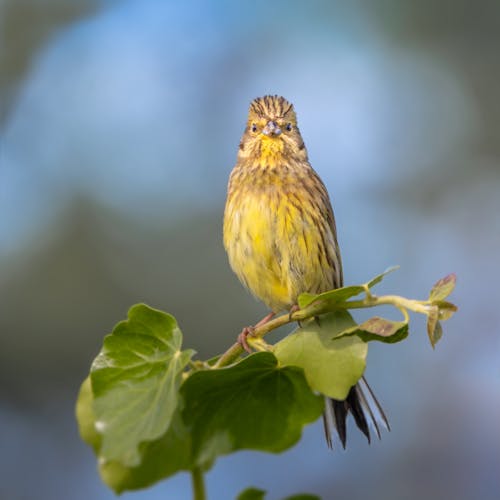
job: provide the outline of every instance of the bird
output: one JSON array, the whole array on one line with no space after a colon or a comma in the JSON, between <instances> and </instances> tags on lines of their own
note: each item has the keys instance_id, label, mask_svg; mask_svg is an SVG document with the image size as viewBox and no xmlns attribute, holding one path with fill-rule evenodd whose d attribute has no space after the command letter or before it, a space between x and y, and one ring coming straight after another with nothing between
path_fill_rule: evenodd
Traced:
<instances>
[{"instance_id":1,"label":"bird","mask_svg":"<svg viewBox=\"0 0 500 500\"><path fill-rule=\"evenodd\" d=\"M317 294L343 286L343 271L334 215L328 192L319 176L309 163L307 151L298 126L295 108L284 96L267 95L254 99L250 104L247 122L239 146L236 164L230 173L223 222L223 242L232 269L245 287L271 311L254 326L244 328L238 338L241 345L247 349L246 337L280 312L298 310L297 297L304 292ZM333 448L333 436L337 435L343 447L346 448L346 421L350 412L357 426L370 442L370 422L380 439L380 423L389 430L389 425L385 414L363 376L350 390L345 400L341 401L325 397L325 410L323 416L326 442L329 448Z\"/></svg>"}]
</instances>

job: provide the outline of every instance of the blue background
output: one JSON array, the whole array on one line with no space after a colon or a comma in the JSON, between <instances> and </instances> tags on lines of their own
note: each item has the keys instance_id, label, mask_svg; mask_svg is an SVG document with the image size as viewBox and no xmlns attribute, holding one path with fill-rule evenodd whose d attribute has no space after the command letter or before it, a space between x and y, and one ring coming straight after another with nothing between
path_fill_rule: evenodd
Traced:
<instances>
[{"instance_id":1,"label":"blue background","mask_svg":"<svg viewBox=\"0 0 500 500\"><path fill-rule=\"evenodd\" d=\"M134 302L144 302L175 314L185 334L185 343L207 358L226 347L244 325L255 323L266 311L240 285L229 269L221 242L221 222L227 178L232 168L250 100L266 93L281 94L294 103L312 164L327 184L335 210L347 284L361 283L395 263L402 268L381 284L379 291L425 298L436 279L455 271L459 282L452 298L461 309L445 326L445 336L434 352L428 344L424 319L416 317L410 339L398 345L370 345L367 376L390 417L393 430L371 446L350 426L348 451L329 452L324 444L320 421L306 429L301 443L280 457L245 451L219 460L207 477L209 498L228 499L250 484L267 489L271 500L303 490L320 494L326 499L494 499L500 490L500 344L499 340L500 164L500 57L500 4L493 2L372 1L263 2L126 0L120 1L4 0L1 5L0 84L0 498L10 499L106 499L115 497L99 480L92 452L79 439L73 414L76 393L103 338ZM190 499L190 476L182 473L147 490L123 495L126 499Z\"/></svg>"}]
</instances>

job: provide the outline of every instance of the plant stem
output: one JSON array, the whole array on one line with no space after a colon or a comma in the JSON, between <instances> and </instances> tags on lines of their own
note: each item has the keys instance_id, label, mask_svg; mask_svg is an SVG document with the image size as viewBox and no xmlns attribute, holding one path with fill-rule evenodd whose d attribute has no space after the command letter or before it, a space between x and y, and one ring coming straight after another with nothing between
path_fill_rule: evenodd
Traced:
<instances>
[{"instance_id":1,"label":"plant stem","mask_svg":"<svg viewBox=\"0 0 500 500\"><path fill-rule=\"evenodd\" d=\"M408 299L395 295L378 296L368 293L364 299L355 301L344 301L333 304L322 301L313 302L303 309L295 311L291 314L287 313L277 317L254 330L253 335L248 336L248 341L251 346L252 338L259 339L280 326L297 321L301 321L312 318L319 315L336 310L343 310L363 308L367 308L382 305L392 305L397 308L408 318L407 309L418 313L429 314L432 307L427 300L423 301L413 300ZM219 359L212 368L221 368L229 365L238 359L243 353L245 349L236 341Z\"/></svg>"},{"instance_id":2,"label":"plant stem","mask_svg":"<svg viewBox=\"0 0 500 500\"><path fill-rule=\"evenodd\" d=\"M413 300L394 295L390 295L378 297L378 296L373 295L366 299L357 301L347 301L338 305L342 308L349 309L370 307L382 305L392 305L398 308L403 308L411 310L418 313L428 314L430 310L430 306L424 301Z\"/></svg>"},{"instance_id":3,"label":"plant stem","mask_svg":"<svg viewBox=\"0 0 500 500\"><path fill-rule=\"evenodd\" d=\"M200 467L196 467L191 470L191 474L193 489L193 500L206 500L206 493L205 488L203 471Z\"/></svg>"},{"instance_id":4,"label":"plant stem","mask_svg":"<svg viewBox=\"0 0 500 500\"><path fill-rule=\"evenodd\" d=\"M271 331L286 324L303 318L296 317L296 313L302 313L302 311L297 311L290 316L289 314L284 314L273 319L261 326L255 329L254 334L248 338L250 345L251 343L252 337L261 338ZM241 345L236 341L219 359L213 368L220 368L229 365L239 357L244 351Z\"/></svg>"}]
</instances>

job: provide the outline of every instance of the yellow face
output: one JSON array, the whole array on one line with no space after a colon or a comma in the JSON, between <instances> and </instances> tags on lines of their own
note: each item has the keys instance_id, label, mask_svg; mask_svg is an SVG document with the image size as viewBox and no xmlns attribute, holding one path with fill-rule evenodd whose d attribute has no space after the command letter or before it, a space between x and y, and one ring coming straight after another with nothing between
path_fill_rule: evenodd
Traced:
<instances>
[{"instance_id":1,"label":"yellow face","mask_svg":"<svg viewBox=\"0 0 500 500\"><path fill-rule=\"evenodd\" d=\"M284 97L274 96L265 96L256 99L251 103L246 127L240 145L240 158L249 158L269 164L295 156L305 160L307 154L297 124L296 115L292 105Z\"/></svg>"}]
</instances>

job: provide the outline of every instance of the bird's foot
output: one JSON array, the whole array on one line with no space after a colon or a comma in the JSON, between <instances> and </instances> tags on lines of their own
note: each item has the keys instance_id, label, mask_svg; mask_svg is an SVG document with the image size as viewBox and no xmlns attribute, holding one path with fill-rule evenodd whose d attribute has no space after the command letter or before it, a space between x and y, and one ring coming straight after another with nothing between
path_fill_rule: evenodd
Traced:
<instances>
[{"instance_id":1,"label":"bird's foot","mask_svg":"<svg viewBox=\"0 0 500 500\"><path fill-rule=\"evenodd\" d=\"M250 353L252 350L248 343L247 338L250 335L254 335L255 329L265 324L271 320L275 316L275 312L271 312L263 318L254 326L249 326L244 328L238 336L237 341L246 352Z\"/></svg>"},{"instance_id":2,"label":"bird's foot","mask_svg":"<svg viewBox=\"0 0 500 500\"><path fill-rule=\"evenodd\" d=\"M300 310L300 306L299 308L298 304L295 304L290 308L289 313L289 321L292 321L292 314ZM300 328L302 326L300 320L297 321L297 322Z\"/></svg>"},{"instance_id":3,"label":"bird's foot","mask_svg":"<svg viewBox=\"0 0 500 500\"><path fill-rule=\"evenodd\" d=\"M237 336L237 341L246 352L251 353L252 351L248 343L247 338L249 335L253 335L255 331L255 327L251 326L247 326L242 329L241 333Z\"/></svg>"}]
</instances>

